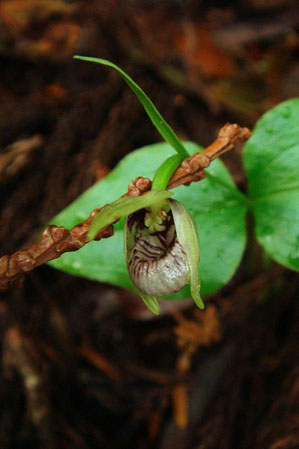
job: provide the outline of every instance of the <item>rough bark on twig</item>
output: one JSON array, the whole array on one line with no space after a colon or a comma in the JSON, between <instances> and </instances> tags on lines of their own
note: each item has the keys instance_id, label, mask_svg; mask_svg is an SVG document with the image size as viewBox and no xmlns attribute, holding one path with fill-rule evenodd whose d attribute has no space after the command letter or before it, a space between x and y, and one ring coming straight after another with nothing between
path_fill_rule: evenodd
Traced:
<instances>
[{"instance_id":1,"label":"rough bark on twig","mask_svg":"<svg viewBox=\"0 0 299 449\"><path fill-rule=\"evenodd\" d=\"M92 211L88 219L77 225L70 230L53 225L48 226L44 231L39 242L27 249L18 251L10 256L6 255L0 258L0 291L21 287L26 273L43 264L59 257L64 253L78 250L85 245L89 241L87 235L91 221L94 217L104 206L100 209L96 209ZM236 145L245 141L250 137L251 131L247 128L242 128L235 124L227 124L221 128L215 141L200 153L196 153L183 161L181 165L174 173L167 187L169 189L201 180L205 177L204 169L208 167L213 160L231 149ZM147 178L138 177L129 184L128 191L124 196L138 196L148 191L151 187L151 181ZM113 225L110 225L100 230L95 239L107 238L113 236Z\"/></svg>"}]
</instances>

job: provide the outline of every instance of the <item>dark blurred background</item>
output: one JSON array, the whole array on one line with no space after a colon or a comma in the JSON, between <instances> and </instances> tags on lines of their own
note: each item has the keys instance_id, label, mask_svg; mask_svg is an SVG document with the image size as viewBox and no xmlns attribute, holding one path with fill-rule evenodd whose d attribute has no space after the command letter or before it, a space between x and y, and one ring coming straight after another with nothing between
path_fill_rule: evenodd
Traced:
<instances>
[{"instance_id":1,"label":"dark blurred background","mask_svg":"<svg viewBox=\"0 0 299 449\"><path fill-rule=\"evenodd\" d=\"M51 449L135 448L142 449L289 449L298 447L298 367L295 362L297 334L295 300L298 295L298 280L292 272L272 263L265 263L260 247L253 241L250 250L255 264L249 266L245 258L237 274L225 288L211 297L205 312L199 312L187 302L165 304L161 318L152 319L135 295L110 286L72 277L44 266L29 275L23 289L0 295L1 368L0 375L0 447L4 449L36 448ZM116 72L103 67L72 60L74 54L106 58L120 65L140 84L181 138L194 141L204 146L213 141L220 127L228 121L251 127L264 112L281 101L299 95L298 29L299 23L298 3L294 0L239 0L234 2L189 0L97 0L91 1L43 0L0 0L0 256L32 244L45 224L87 188L107 174L123 156L132 150L161 140L138 101ZM239 150L223 157L240 189L247 189Z\"/></svg>"}]
</instances>

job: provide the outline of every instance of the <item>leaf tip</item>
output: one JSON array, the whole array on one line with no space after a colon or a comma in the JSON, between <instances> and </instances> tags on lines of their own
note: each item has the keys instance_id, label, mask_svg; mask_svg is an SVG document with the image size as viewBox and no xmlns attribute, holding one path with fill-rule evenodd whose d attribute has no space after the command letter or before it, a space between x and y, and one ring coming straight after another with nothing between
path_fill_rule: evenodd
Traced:
<instances>
[{"instance_id":1,"label":"leaf tip","mask_svg":"<svg viewBox=\"0 0 299 449\"><path fill-rule=\"evenodd\" d=\"M75 55L73 55L73 59L76 59L85 61L89 62L91 61L92 63L92 58L87 56Z\"/></svg>"}]
</instances>

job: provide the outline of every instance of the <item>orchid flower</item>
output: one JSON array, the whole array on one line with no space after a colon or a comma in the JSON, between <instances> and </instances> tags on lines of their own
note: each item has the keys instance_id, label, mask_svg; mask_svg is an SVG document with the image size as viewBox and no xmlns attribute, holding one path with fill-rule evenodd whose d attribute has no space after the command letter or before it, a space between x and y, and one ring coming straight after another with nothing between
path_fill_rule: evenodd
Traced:
<instances>
[{"instance_id":1,"label":"orchid flower","mask_svg":"<svg viewBox=\"0 0 299 449\"><path fill-rule=\"evenodd\" d=\"M88 234L89 239L93 239L99 230L117 220L123 216L127 216L124 229L124 240L127 268L132 281L144 302L153 313L159 314L159 307L157 297L175 293L190 283L191 295L198 307L205 308L199 293L200 285L198 272L199 256L199 243L196 226L191 215L185 207L177 201L169 199L172 194L166 190L169 180L182 161L190 156L184 145L161 115L150 99L134 80L119 67L113 63L104 59L75 55L74 59L98 63L115 69L122 77L138 98L152 122L162 136L173 148L177 153L164 161L157 171L153 180L151 191L141 196L121 198L102 209L92 222Z\"/></svg>"},{"instance_id":2,"label":"orchid flower","mask_svg":"<svg viewBox=\"0 0 299 449\"><path fill-rule=\"evenodd\" d=\"M123 216L127 216L124 228L124 243L127 267L131 279L139 295L150 310L155 314L159 314L160 309L157 297L174 294L190 283L191 297L199 308L205 308L199 293L200 285L198 270L199 258L199 241L196 226L190 212L179 202L170 198L171 192L164 190L153 190L139 197L130 197L122 198L112 203L101 211L94 219L90 227L89 238L93 238L99 230Z\"/></svg>"}]
</instances>

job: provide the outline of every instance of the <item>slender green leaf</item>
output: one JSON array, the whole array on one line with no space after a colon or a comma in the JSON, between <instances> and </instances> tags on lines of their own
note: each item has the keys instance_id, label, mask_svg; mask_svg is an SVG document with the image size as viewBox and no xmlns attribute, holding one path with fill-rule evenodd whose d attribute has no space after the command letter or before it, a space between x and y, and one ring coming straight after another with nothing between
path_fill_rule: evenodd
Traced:
<instances>
[{"instance_id":1,"label":"slender green leaf","mask_svg":"<svg viewBox=\"0 0 299 449\"><path fill-rule=\"evenodd\" d=\"M136 82L119 67L111 62L100 58L81 56L77 55L73 58L85 61L97 63L111 67L118 71L119 74L123 77L125 81L136 95L143 106L149 117L156 128L164 139L179 153L185 155L185 158L189 156L184 146L180 140L176 135L171 127L168 125L152 102L142 89L138 86Z\"/></svg>"},{"instance_id":2,"label":"slender green leaf","mask_svg":"<svg viewBox=\"0 0 299 449\"><path fill-rule=\"evenodd\" d=\"M292 99L280 104L268 112L259 120L254 129L253 135L245 145L243 153L244 164L249 178L249 193L255 218L255 229L258 240L268 254L278 262L292 269L299 270L299 99Z\"/></svg>"},{"instance_id":3,"label":"slender green leaf","mask_svg":"<svg viewBox=\"0 0 299 449\"><path fill-rule=\"evenodd\" d=\"M174 198L186 206L192 214L199 232L201 257L199 271L202 295L216 291L228 281L237 269L244 250L245 242L245 224L246 202L244 197L237 189L228 171L220 160L215 160L206 171L206 179L187 187L182 186L173 190ZM88 217L91 210L115 199L121 196L131 179L141 176L152 178L163 161L173 153L170 144L162 143L145 147L126 156L109 175L89 189L56 217L51 222L70 228ZM67 253L49 264L55 267L70 273L128 288L133 290L134 288L127 272L123 244L123 233L124 219L114 225L115 235L108 239L104 239L98 242L92 241L76 252ZM190 292L188 287L171 297L176 298L190 297ZM197 145L190 143L184 143L190 154L201 150Z\"/></svg>"}]
</instances>

